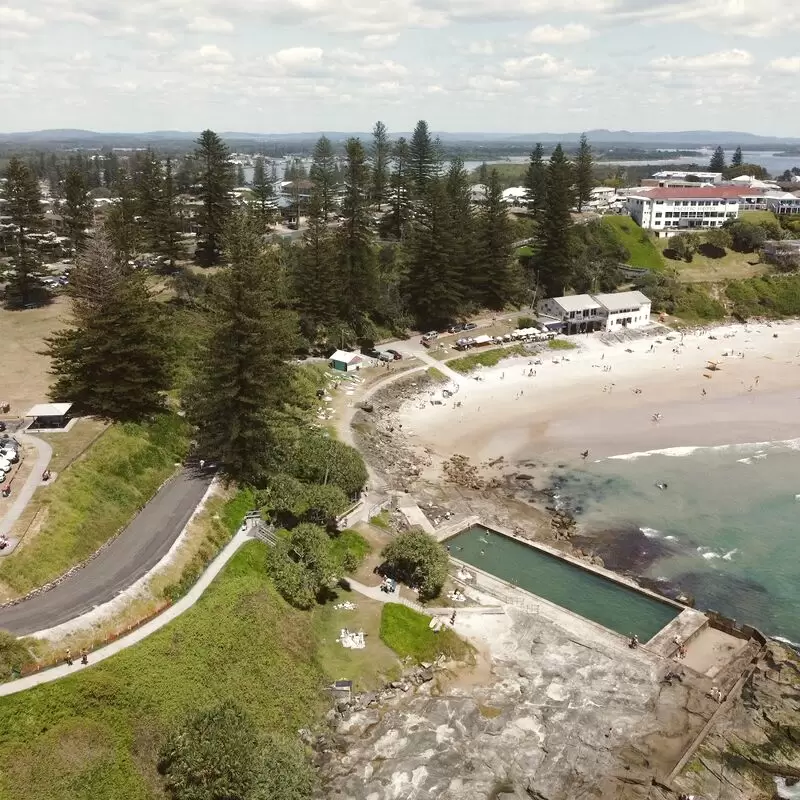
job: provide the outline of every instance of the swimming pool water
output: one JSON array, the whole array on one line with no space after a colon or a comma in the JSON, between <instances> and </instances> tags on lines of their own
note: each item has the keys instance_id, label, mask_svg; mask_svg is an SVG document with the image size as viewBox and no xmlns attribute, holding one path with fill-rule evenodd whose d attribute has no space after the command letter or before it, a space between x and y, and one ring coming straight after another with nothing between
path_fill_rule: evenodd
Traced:
<instances>
[{"instance_id":1,"label":"swimming pool water","mask_svg":"<svg viewBox=\"0 0 800 800\"><path fill-rule=\"evenodd\" d=\"M579 567L537 548L477 525L447 540L452 556L625 636L636 633L641 642L646 642L680 613L678 608Z\"/></svg>"}]
</instances>

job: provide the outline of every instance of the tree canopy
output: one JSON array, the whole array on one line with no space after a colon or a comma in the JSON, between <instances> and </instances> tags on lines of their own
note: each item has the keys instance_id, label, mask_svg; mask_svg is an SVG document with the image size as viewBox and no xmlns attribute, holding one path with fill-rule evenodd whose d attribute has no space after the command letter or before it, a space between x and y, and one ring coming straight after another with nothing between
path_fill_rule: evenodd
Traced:
<instances>
[{"instance_id":1,"label":"tree canopy","mask_svg":"<svg viewBox=\"0 0 800 800\"><path fill-rule=\"evenodd\" d=\"M430 535L419 529L412 529L395 536L382 552L388 570L400 580L419 590L420 599L430 599L438 595L447 577L449 559L445 548Z\"/></svg>"}]
</instances>

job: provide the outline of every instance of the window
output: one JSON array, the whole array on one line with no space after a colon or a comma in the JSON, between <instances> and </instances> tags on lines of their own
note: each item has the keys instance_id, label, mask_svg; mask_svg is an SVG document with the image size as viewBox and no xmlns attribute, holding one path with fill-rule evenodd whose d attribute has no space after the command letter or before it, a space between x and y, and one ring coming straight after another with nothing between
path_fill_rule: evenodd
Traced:
<instances>
[{"instance_id":1,"label":"window","mask_svg":"<svg viewBox=\"0 0 800 800\"><path fill-rule=\"evenodd\" d=\"M655 215L656 218L661 218L662 216L662 212L656 212Z\"/></svg>"}]
</instances>

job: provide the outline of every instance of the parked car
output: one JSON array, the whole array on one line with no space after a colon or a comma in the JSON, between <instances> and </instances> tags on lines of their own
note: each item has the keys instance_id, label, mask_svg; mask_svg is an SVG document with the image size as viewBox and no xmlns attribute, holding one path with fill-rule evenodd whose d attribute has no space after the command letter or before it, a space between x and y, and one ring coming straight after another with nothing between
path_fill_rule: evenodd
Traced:
<instances>
[{"instance_id":1,"label":"parked car","mask_svg":"<svg viewBox=\"0 0 800 800\"><path fill-rule=\"evenodd\" d=\"M422 342L431 341L437 339L440 334L436 331L430 331L422 336Z\"/></svg>"},{"instance_id":2,"label":"parked car","mask_svg":"<svg viewBox=\"0 0 800 800\"><path fill-rule=\"evenodd\" d=\"M476 329L478 326L475 322L470 322L465 324L463 330L467 331Z\"/></svg>"},{"instance_id":3,"label":"parked car","mask_svg":"<svg viewBox=\"0 0 800 800\"><path fill-rule=\"evenodd\" d=\"M0 469L3 473L7 473L11 471L12 465L10 461L6 460L0 460Z\"/></svg>"},{"instance_id":4,"label":"parked car","mask_svg":"<svg viewBox=\"0 0 800 800\"><path fill-rule=\"evenodd\" d=\"M1 421L0 422L0 432L4 432L7 430L7 426L5 422Z\"/></svg>"},{"instance_id":5,"label":"parked car","mask_svg":"<svg viewBox=\"0 0 800 800\"><path fill-rule=\"evenodd\" d=\"M370 358L379 359L381 354L376 348L372 347L362 347L361 352L364 355Z\"/></svg>"},{"instance_id":6,"label":"parked car","mask_svg":"<svg viewBox=\"0 0 800 800\"><path fill-rule=\"evenodd\" d=\"M393 355L390 352L386 351L384 352L380 352L378 356L379 360L386 362L390 362L395 360Z\"/></svg>"},{"instance_id":7,"label":"parked car","mask_svg":"<svg viewBox=\"0 0 800 800\"><path fill-rule=\"evenodd\" d=\"M19 454L15 449L11 448L0 449L0 460L7 460L11 462L11 463L15 463L19 461Z\"/></svg>"},{"instance_id":8,"label":"parked car","mask_svg":"<svg viewBox=\"0 0 800 800\"><path fill-rule=\"evenodd\" d=\"M401 353L394 349L387 349L386 352L392 355L395 361L396 360L401 360L403 357Z\"/></svg>"},{"instance_id":9,"label":"parked car","mask_svg":"<svg viewBox=\"0 0 800 800\"><path fill-rule=\"evenodd\" d=\"M466 323L457 323L449 327L448 332L451 333L457 333L465 330Z\"/></svg>"}]
</instances>

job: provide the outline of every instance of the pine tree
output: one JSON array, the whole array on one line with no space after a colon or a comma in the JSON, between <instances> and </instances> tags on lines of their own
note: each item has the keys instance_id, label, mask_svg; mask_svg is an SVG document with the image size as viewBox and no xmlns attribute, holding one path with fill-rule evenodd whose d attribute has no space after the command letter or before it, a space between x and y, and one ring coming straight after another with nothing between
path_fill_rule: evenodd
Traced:
<instances>
[{"instance_id":1,"label":"pine tree","mask_svg":"<svg viewBox=\"0 0 800 800\"><path fill-rule=\"evenodd\" d=\"M144 272L128 270L115 254L113 247L104 234L98 234L78 258L72 273L68 292L72 300L73 327L58 332L47 340L48 354L52 360L52 373L57 377L49 394L54 401L72 402L79 412L113 420L138 421L164 407L164 394L170 385L169 349L161 307L151 298Z\"/></svg>"},{"instance_id":2,"label":"pine tree","mask_svg":"<svg viewBox=\"0 0 800 800\"><path fill-rule=\"evenodd\" d=\"M292 369L287 363L297 342L297 323L294 314L284 309L279 260L275 250L264 246L258 224L249 213L237 212L230 219L224 240L226 261L230 263L215 279L214 304L209 342L194 383L187 392L186 403L190 419L199 426L198 440L201 453L220 462L229 476L240 482L263 486L277 457L273 450L273 427L275 414L287 397Z\"/></svg>"},{"instance_id":3,"label":"pine tree","mask_svg":"<svg viewBox=\"0 0 800 800\"><path fill-rule=\"evenodd\" d=\"M339 258L339 270L344 288L342 317L352 325L357 332L363 329L364 319L372 307L377 290L377 263L369 204L370 175L365 149L358 138L349 138L345 146L345 186L341 209L342 223L337 233L337 247Z\"/></svg>"},{"instance_id":4,"label":"pine tree","mask_svg":"<svg viewBox=\"0 0 800 800\"><path fill-rule=\"evenodd\" d=\"M6 182L3 195L5 202L3 209L5 215L9 217L12 225L12 244L10 248L13 270L5 291L6 306L10 309L18 309L47 303L52 298L42 282L44 272L38 246L33 236L43 228L44 221L39 184L34 174L22 161L15 157L11 159L6 172Z\"/></svg>"},{"instance_id":5,"label":"pine tree","mask_svg":"<svg viewBox=\"0 0 800 800\"><path fill-rule=\"evenodd\" d=\"M142 247L149 252L154 253L159 250L160 236L160 218L163 206L164 180L160 161L152 150L148 149L136 161L132 178L133 189L135 197L137 223L140 230L140 239Z\"/></svg>"},{"instance_id":6,"label":"pine tree","mask_svg":"<svg viewBox=\"0 0 800 800\"><path fill-rule=\"evenodd\" d=\"M452 215L445 187L441 179L429 182L410 227L408 241L406 246L408 270L405 292L411 310L421 328L446 326L460 315L464 306L463 276L452 258L457 233L452 226Z\"/></svg>"},{"instance_id":7,"label":"pine tree","mask_svg":"<svg viewBox=\"0 0 800 800\"><path fill-rule=\"evenodd\" d=\"M267 174L263 157L259 157L255 160L252 187L255 208L263 231L268 230L275 220L276 209L273 184Z\"/></svg>"},{"instance_id":8,"label":"pine tree","mask_svg":"<svg viewBox=\"0 0 800 800\"><path fill-rule=\"evenodd\" d=\"M740 146L738 146L735 151L731 162L731 166L736 167L742 166L743 162L743 155L742 150Z\"/></svg>"},{"instance_id":9,"label":"pine tree","mask_svg":"<svg viewBox=\"0 0 800 800\"><path fill-rule=\"evenodd\" d=\"M118 195L117 201L112 205L106 215L104 229L115 252L120 259L124 261L130 260L138 251L140 244L140 228L136 219L138 212L138 203L134 193L134 182L125 170L121 170L117 176L116 191Z\"/></svg>"},{"instance_id":10,"label":"pine tree","mask_svg":"<svg viewBox=\"0 0 800 800\"><path fill-rule=\"evenodd\" d=\"M408 143L404 137L399 137L392 150L392 160L393 168L390 174L389 183L389 203L392 209L385 219L385 233L398 240L402 239L410 214L411 179L410 174L410 151Z\"/></svg>"},{"instance_id":11,"label":"pine tree","mask_svg":"<svg viewBox=\"0 0 800 800\"><path fill-rule=\"evenodd\" d=\"M387 201L389 185L389 163L392 150L387 128L383 122L379 121L374 124L372 133L373 139L371 150L372 170L371 185L371 199L373 206L378 207Z\"/></svg>"},{"instance_id":12,"label":"pine tree","mask_svg":"<svg viewBox=\"0 0 800 800\"><path fill-rule=\"evenodd\" d=\"M571 272L571 235L572 221L570 211L575 201L572 188L573 176L571 167L559 143L555 149L549 161L547 173L546 205L542 214L538 237L539 246L536 260L539 296L555 296L563 294Z\"/></svg>"},{"instance_id":13,"label":"pine tree","mask_svg":"<svg viewBox=\"0 0 800 800\"><path fill-rule=\"evenodd\" d=\"M542 214L546 206L547 172L547 167L543 155L543 147L541 143L537 143L531 153L524 185L527 191L527 208L537 219L541 219Z\"/></svg>"},{"instance_id":14,"label":"pine tree","mask_svg":"<svg viewBox=\"0 0 800 800\"><path fill-rule=\"evenodd\" d=\"M438 157L437 148L431 137L426 120L420 120L415 127L409 146L409 169L412 187L415 198L421 198L425 193L428 183L437 175L438 165Z\"/></svg>"},{"instance_id":15,"label":"pine tree","mask_svg":"<svg viewBox=\"0 0 800 800\"><path fill-rule=\"evenodd\" d=\"M576 203L578 212L581 212L584 204L590 200L592 188L594 184L593 179L593 160L591 147L585 134L581 134L579 146L574 166L575 192Z\"/></svg>"},{"instance_id":16,"label":"pine tree","mask_svg":"<svg viewBox=\"0 0 800 800\"><path fill-rule=\"evenodd\" d=\"M334 237L323 216L321 203L317 193L313 191L309 204L306 229L303 235L303 245L297 254L293 277L295 305L299 311L303 333L313 341L317 340L321 329L331 326L336 320L343 303L342 287L338 271L338 263Z\"/></svg>"},{"instance_id":17,"label":"pine tree","mask_svg":"<svg viewBox=\"0 0 800 800\"><path fill-rule=\"evenodd\" d=\"M722 172L726 166L725 155L722 147L718 146L715 150L710 161L709 170L713 172Z\"/></svg>"},{"instance_id":18,"label":"pine tree","mask_svg":"<svg viewBox=\"0 0 800 800\"><path fill-rule=\"evenodd\" d=\"M157 253L165 257L171 269L175 269L175 263L183 254L183 249L181 237L182 227L182 207L178 197L171 158L167 158L164 165L161 198L157 223L158 235Z\"/></svg>"},{"instance_id":19,"label":"pine tree","mask_svg":"<svg viewBox=\"0 0 800 800\"><path fill-rule=\"evenodd\" d=\"M489 171L488 166L486 162L482 162L478 170L478 181L482 186L486 186L488 182L489 175Z\"/></svg>"},{"instance_id":20,"label":"pine tree","mask_svg":"<svg viewBox=\"0 0 800 800\"><path fill-rule=\"evenodd\" d=\"M477 244L476 217L472 202L469 177L460 158L454 157L443 181L451 217L451 229L457 233L453 241L451 255L451 267L454 275L460 274L463 285L463 300L474 308L480 308L483 299L485 268L481 261Z\"/></svg>"},{"instance_id":21,"label":"pine tree","mask_svg":"<svg viewBox=\"0 0 800 800\"><path fill-rule=\"evenodd\" d=\"M227 147L216 133L210 130L205 130L198 139L194 157L199 163L200 196L203 206L198 220L200 229L196 254L199 263L203 266L211 266L219 263L221 258L222 237L233 207L230 193L233 188L235 174L228 160L229 152Z\"/></svg>"},{"instance_id":22,"label":"pine tree","mask_svg":"<svg viewBox=\"0 0 800 800\"><path fill-rule=\"evenodd\" d=\"M492 170L489 176L485 201L481 206L478 213L477 238L478 263L483 274L482 297L482 305L493 310L500 310L510 301L517 299L521 286L521 280L517 262L512 257L512 233L507 207L503 200L503 190L496 170Z\"/></svg>"},{"instance_id":23,"label":"pine tree","mask_svg":"<svg viewBox=\"0 0 800 800\"><path fill-rule=\"evenodd\" d=\"M89 194L88 184L84 175L80 169L74 166L68 169L64 183L64 201L62 207L62 215L64 219L68 234L76 251L82 247L86 238L86 229L92 224L93 216L93 201Z\"/></svg>"},{"instance_id":24,"label":"pine tree","mask_svg":"<svg viewBox=\"0 0 800 800\"><path fill-rule=\"evenodd\" d=\"M316 143L313 154L313 159L309 175L319 199L321 209L324 219L327 220L335 207L336 179L336 160L332 144L324 134Z\"/></svg>"},{"instance_id":25,"label":"pine tree","mask_svg":"<svg viewBox=\"0 0 800 800\"><path fill-rule=\"evenodd\" d=\"M236 166L236 186L243 187L246 183L246 177L243 165L239 162Z\"/></svg>"}]
</instances>

